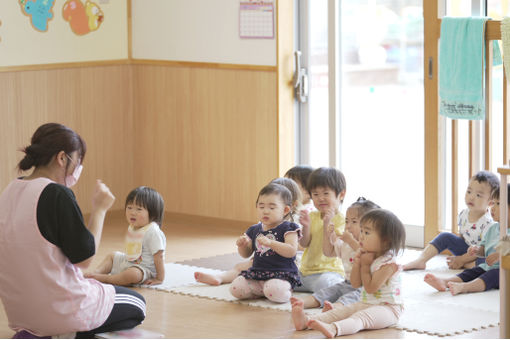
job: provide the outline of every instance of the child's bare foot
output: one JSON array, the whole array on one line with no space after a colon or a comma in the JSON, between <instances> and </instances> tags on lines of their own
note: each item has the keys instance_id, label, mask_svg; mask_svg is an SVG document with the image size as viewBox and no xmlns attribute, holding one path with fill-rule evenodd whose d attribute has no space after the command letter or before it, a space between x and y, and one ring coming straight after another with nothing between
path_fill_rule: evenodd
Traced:
<instances>
[{"instance_id":1,"label":"child's bare foot","mask_svg":"<svg viewBox=\"0 0 510 340\"><path fill-rule=\"evenodd\" d=\"M332 303L326 300L325 302L324 300L324 306L322 310L322 312L326 312L333 309L334 308Z\"/></svg>"},{"instance_id":2,"label":"child's bare foot","mask_svg":"<svg viewBox=\"0 0 510 340\"><path fill-rule=\"evenodd\" d=\"M217 276L205 273L199 272L195 272L194 275L196 281L210 285L217 286L221 284L222 283L220 279Z\"/></svg>"},{"instance_id":3,"label":"child's bare foot","mask_svg":"<svg viewBox=\"0 0 510 340\"><path fill-rule=\"evenodd\" d=\"M463 289L464 284L460 282L448 282L447 285L452 295L456 295L464 292Z\"/></svg>"},{"instance_id":4,"label":"child's bare foot","mask_svg":"<svg viewBox=\"0 0 510 340\"><path fill-rule=\"evenodd\" d=\"M403 265L403 270L424 270L426 267L426 262L418 258L408 263Z\"/></svg>"},{"instance_id":5,"label":"child's bare foot","mask_svg":"<svg viewBox=\"0 0 510 340\"><path fill-rule=\"evenodd\" d=\"M307 326L312 329L320 331L320 332L328 338L331 338L335 337L336 333L336 328L333 324L329 324L316 320L311 319L313 320L308 321Z\"/></svg>"},{"instance_id":6,"label":"child's bare foot","mask_svg":"<svg viewBox=\"0 0 510 340\"><path fill-rule=\"evenodd\" d=\"M438 290L439 291L446 291L446 287L447 288L444 280L437 277L432 274L429 273L424 276L424 281L434 288Z\"/></svg>"},{"instance_id":7,"label":"child's bare foot","mask_svg":"<svg viewBox=\"0 0 510 340\"><path fill-rule=\"evenodd\" d=\"M301 300L297 298L293 297L291 297L292 312L291 313L292 317L295 327L296 330L303 330L307 328L307 326L308 318L304 312L304 302Z\"/></svg>"}]
</instances>

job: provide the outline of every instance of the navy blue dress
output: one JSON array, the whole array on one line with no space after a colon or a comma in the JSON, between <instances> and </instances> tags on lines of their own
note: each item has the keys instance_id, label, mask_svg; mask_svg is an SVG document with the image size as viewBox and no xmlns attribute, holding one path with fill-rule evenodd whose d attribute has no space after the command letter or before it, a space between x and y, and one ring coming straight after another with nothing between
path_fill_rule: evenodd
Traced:
<instances>
[{"instance_id":1,"label":"navy blue dress","mask_svg":"<svg viewBox=\"0 0 510 340\"><path fill-rule=\"evenodd\" d=\"M264 231L261 223L252 226L245 232L252 239L252 249L254 249L253 266L246 271L242 271L240 275L244 276L247 279L259 280L280 279L288 281L293 288L301 285L298 269L295 260L295 256L291 258L284 257L278 254L273 250L260 244L256 238L263 235L270 239L285 243L285 234L289 232L293 232L297 231L299 236L301 232L300 227L295 223L284 221L277 227Z\"/></svg>"}]
</instances>

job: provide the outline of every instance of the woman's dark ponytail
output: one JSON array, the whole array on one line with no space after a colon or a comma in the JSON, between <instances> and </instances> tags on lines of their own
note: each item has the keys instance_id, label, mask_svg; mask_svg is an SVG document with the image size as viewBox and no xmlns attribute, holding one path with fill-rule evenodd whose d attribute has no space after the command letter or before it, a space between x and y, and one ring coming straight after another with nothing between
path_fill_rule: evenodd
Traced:
<instances>
[{"instance_id":1,"label":"woman's dark ponytail","mask_svg":"<svg viewBox=\"0 0 510 340\"><path fill-rule=\"evenodd\" d=\"M35 132L31 139L31 145L27 146L21 150L25 155L18 165L18 169L21 171L29 170L29 168L47 165L58 152L63 151L68 155L77 150L82 163L86 152L86 145L82 138L75 132L71 129L61 124L55 123L48 123L40 126Z\"/></svg>"}]
</instances>

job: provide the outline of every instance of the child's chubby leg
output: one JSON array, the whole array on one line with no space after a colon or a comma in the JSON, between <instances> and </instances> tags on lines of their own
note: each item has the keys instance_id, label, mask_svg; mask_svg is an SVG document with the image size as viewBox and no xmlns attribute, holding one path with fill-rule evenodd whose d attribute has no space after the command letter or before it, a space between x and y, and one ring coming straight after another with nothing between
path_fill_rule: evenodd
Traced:
<instances>
[{"instance_id":1,"label":"child's chubby leg","mask_svg":"<svg viewBox=\"0 0 510 340\"><path fill-rule=\"evenodd\" d=\"M232 283L229 289L231 294L235 297L239 299L251 299L260 297L264 295L263 289L264 281L249 280L242 276L238 276Z\"/></svg>"},{"instance_id":2,"label":"child's chubby leg","mask_svg":"<svg viewBox=\"0 0 510 340\"><path fill-rule=\"evenodd\" d=\"M218 285L227 283L231 283L234 279L238 277L241 271L249 269L252 265L252 260L236 264L233 269L227 271L220 274L211 274L200 272L195 272L194 275L196 281L210 285Z\"/></svg>"},{"instance_id":3,"label":"child's chubby leg","mask_svg":"<svg viewBox=\"0 0 510 340\"><path fill-rule=\"evenodd\" d=\"M283 303L288 302L291 297L292 293L292 289L291 284L287 281L279 279L271 279L264 282L263 289L264 296L271 301L279 303Z\"/></svg>"},{"instance_id":4,"label":"child's chubby leg","mask_svg":"<svg viewBox=\"0 0 510 340\"><path fill-rule=\"evenodd\" d=\"M402 306L396 305L371 305L369 307L359 311L344 319L333 323L335 330L337 336L353 334L365 329L380 329L388 327L396 323L403 311ZM326 336L328 335L323 332Z\"/></svg>"},{"instance_id":5,"label":"child's chubby leg","mask_svg":"<svg viewBox=\"0 0 510 340\"><path fill-rule=\"evenodd\" d=\"M417 269L421 270L426 268L426 262L430 259L435 256L439 253L437 249L434 245L430 244L428 244L421 253L418 258L405 264L403 267L404 270L410 270Z\"/></svg>"},{"instance_id":6,"label":"child's chubby leg","mask_svg":"<svg viewBox=\"0 0 510 340\"><path fill-rule=\"evenodd\" d=\"M462 282L462 280L457 276L453 276L446 278L441 278L429 273L424 276L424 281L428 284L434 288L439 291L446 291L449 282Z\"/></svg>"},{"instance_id":7,"label":"child's chubby leg","mask_svg":"<svg viewBox=\"0 0 510 340\"><path fill-rule=\"evenodd\" d=\"M106 256L100 264L93 272L84 274L84 277L92 278L93 273L94 274L109 274L112 270L113 265L114 261L115 252L112 252Z\"/></svg>"},{"instance_id":8,"label":"child's chubby leg","mask_svg":"<svg viewBox=\"0 0 510 340\"><path fill-rule=\"evenodd\" d=\"M302 330L307 328L305 327L310 327L310 320L314 320L319 321L326 324L330 324L337 321L347 318L358 311L369 307L371 305L364 304L360 302L356 303L346 306L341 306L320 314L316 314L309 317L304 313L303 306L303 301L299 299L295 299L292 303L292 316L296 330ZM313 323L313 325L320 325L319 323Z\"/></svg>"},{"instance_id":9,"label":"child's chubby leg","mask_svg":"<svg viewBox=\"0 0 510 340\"><path fill-rule=\"evenodd\" d=\"M89 278L90 277L95 279L101 282L116 285L123 286L127 286L141 283L143 279L143 271L139 268L134 266L128 268L121 272L117 274L90 274Z\"/></svg>"},{"instance_id":10,"label":"child's chubby leg","mask_svg":"<svg viewBox=\"0 0 510 340\"><path fill-rule=\"evenodd\" d=\"M493 269L486 271L480 267L476 267L471 269L466 270L457 276L463 281L462 283L452 282L449 283L448 286L452 295L463 293L480 292L492 289L499 289L499 268Z\"/></svg>"},{"instance_id":11,"label":"child's chubby leg","mask_svg":"<svg viewBox=\"0 0 510 340\"><path fill-rule=\"evenodd\" d=\"M467 282L458 282L450 281L447 285L452 295L455 295L463 293L481 292L486 290L486 286L485 282L481 279L477 278L477 279Z\"/></svg>"}]
</instances>

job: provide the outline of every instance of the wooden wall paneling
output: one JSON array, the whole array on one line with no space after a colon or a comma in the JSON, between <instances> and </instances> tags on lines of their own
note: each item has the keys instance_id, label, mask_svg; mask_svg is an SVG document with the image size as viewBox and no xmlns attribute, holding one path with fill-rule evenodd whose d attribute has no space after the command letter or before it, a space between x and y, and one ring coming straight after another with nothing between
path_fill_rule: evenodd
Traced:
<instances>
[{"instance_id":1,"label":"wooden wall paneling","mask_svg":"<svg viewBox=\"0 0 510 340\"><path fill-rule=\"evenodd\" d=\"M150 185L163 194L168 212L254 222L256 218L254 206L256 196L261 187L277 175L276 84L276 72L230 70L181 67L134 65L134 127L137 138L135 145L141 166L135 166L135 182L139 185Z\"/></svg>"},{"instance_id":2,"label":"wooden wall paneling","mask_svg":"<svg viewBox=\"0 0 510 340\"><path fill-rule=\"evenodd\" d=\"M126 189L133 184L132 139L132 113L129 66L112 66L66 69L0 73L0 114L3 123L0 127L0 147L3 161L0 165L0 185L3 189L17 174L15 168L23 154L17 150L29 144L30 138L37 127L46 122L58 122L73 128L87 141L88 150L84 164L84 170L80 182L73 188L84 213L90 212L92 195L95 179L100 178L109 186L117 197L114 208L123 208L123 199L119 199L127 194Z\"/></svg>"}]
</instances>

